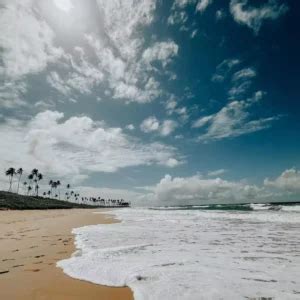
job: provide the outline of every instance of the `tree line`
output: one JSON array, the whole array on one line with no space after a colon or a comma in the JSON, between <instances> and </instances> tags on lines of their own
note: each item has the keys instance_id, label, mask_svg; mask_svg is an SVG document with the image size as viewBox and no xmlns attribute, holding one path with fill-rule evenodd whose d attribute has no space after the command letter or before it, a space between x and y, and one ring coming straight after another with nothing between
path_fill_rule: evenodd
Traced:
<instances>
[{"instance_id":1,"label":"tree line","mask_svg":"<svg viewBox=\"0 0 300 300\"><path fill-rule=\"evenodd\" d=\"M122 207L127 206L131 204L123 199L105 199L100 197L88 197L80 196L80 194L71 189L71 185L68 183L65 187L66 190L64 194L63 200L98 206L120 206ZM35 167L28 175L22 185L25 192L27 196L32 196L39 197L40 183L44 178L43 174ZM17 169L10 167L5 171L5 175L9 178L9 185L8 192L13 192L13 178L16 177L17 179L17 184L16 193L19 194L21 180L24 175L24 171L22 167ZM56 199L61 200L61 188L62 184L60 180L54 180L50 179L48 183L49 189L43 192L43 197L52 198Z\"/></svg>"}]
</instances>

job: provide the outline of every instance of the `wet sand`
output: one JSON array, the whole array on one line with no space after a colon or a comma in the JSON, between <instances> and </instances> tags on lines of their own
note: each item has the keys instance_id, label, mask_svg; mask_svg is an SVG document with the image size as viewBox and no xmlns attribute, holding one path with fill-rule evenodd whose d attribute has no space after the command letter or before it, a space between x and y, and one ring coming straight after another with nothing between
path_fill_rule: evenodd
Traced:
<instances>
[{"instance_id":1,"label":"wet sand","mask_svg":"<svg viewBox=\"0 0 300 300\"><path fill-rule=\"evenodd\" d=\"M114 288L97 285L74 279L65 275L61 269L56 267L56 261L70 257L75 250L74 243L74 237L71 232L72 228L80 227L86 225L104 223L110 223L115 221L110 216L101 214L93 214L92 210L76 209L68 210L16 211L0 211L0 299L7 300L78 300L117 300L124 300L133 299L132 291L127 287L121 288Z\"/></svg>"}]
</instances>

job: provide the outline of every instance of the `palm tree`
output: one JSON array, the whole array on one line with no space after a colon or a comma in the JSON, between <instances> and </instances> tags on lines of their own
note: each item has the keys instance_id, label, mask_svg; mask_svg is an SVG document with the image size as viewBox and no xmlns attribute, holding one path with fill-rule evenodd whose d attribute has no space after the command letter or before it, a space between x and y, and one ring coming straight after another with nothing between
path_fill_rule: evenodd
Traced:
<instances>
[{"instance_id":1,"label":"palm tree","mask_svg":"<svg viewBox=\"0 0 300 300\"><path fill-rule=\"evenodd\" d=\"M19 175L18 181L17 192L18 194L19 190L19 186L21 178L23 173L23 169L21 168L19 168L16 173Z\"/></svg>"},{"instance_id":2,"label":"palm tree","mask_svg":"<svg viewBox=\"0 0 300 300\"><path fill-rule=\"evenodd\" d=\"M39 172L36 176L37 180L36 178L36 196L38 196L38 192L39 188L38 182L42 180L43 179L43 175L40 173Z\"/></svg>"},{"instance_id":3,"label":"palm tree","mask_svg":"<svg viewBox=\"0 0 300 300\"><path fill-rule=\"evenodd\" d=\"M34 168L31 173L30 176L31 174L31 179L33 179L35 183L35 187L34 187L36 195L37 197L38 195L39 186L38 183L43 177L41 173L38 172L40 171L36 168Z\"/></svg>"},{"instance_id":4,"label":"palm tree","mask_svg":"<svg viewBox=\"0 0 300 300\"><path fill-rule=\"evenodd\" d=\"M36 196L38 196L38 193L39 187L38 183L36 183L35 188L36 192Z\"/></svg>"},{"instance_id":5,"label":"palm tree","mask_svg":"<svg viewBox=\"0 0 300 300\"><path fill-rule=\"evenodd\" d=\"M37 177L38 173L38 169L34 168L31 173L33 176Z\"/></svg>"},{"instance_id":6,"label":"palm tree","mask_svg":"<svg viewBox=\"0 0 300 300\"><path fill-rule=\"evenodd\" d=\"M51 180L49 181L50 189L50 195L52 196L53 180Z\"/></svg>"},{"instance_id":7,"label":"palm tree","mask_svg":"<svg viewBox=\"0 0 300 300\"><path fill-rule=\"evenodd\" d=\"M29 185L27 188L27 195L29 195L29 193L32 189L33 188Z\"/></svg>"},{"instance_id":8,"label":"palm tree","mask_svg":"<svg viewBox=\"0 0 300 300\"><path fill-rule=\"evenodd\" d=\"M29 181L29 185L31 185L32 184L33 176L34 178L33 174L29 174L28 177Z\"/></svg>"},{"instance_id":9,"label":"palm tree","mask_svg":"<svg viewBox=\"0 0 300 300\"><path fill-rule=\"evenodd\" d=\"M55 181L50 180L49 185L51 181L52 182L51 185L51 197L52 195L52 189L54 188L56 191L57 187L57 182ZM56 194L55 197L57 197Z\"/></svg>"},{"instance_id":10,"label":"palm tree","mask_svg":"<svg viewBox=\"0 0 300 300\"><path fill-rule=\"evenodd\" d=\"M60 180L57 180L56 183L56 187L59 187L61 184ZM58 189L59 201L60 199L60 189Z\"/></svg>"},{"instance_id":11,"label":"palm tree","mask_svg":"<svg viewBox=\"0 0 300 300\"><path fill-rule=\"evenodd\" d=\"M7 170L6 170L5 174L7 175L5 176L9 176L9 187L8 191L11 192L12 192L12 183L13 177L16 173L15 168L11 167Z\"/></svg>"},{"instance_id":12,"label":"palm tree","mask_svg":"<svg viewBox=\"0 0 300 300\"><path fill-rule=\"evenodd\" d=\"M23 181L24 188L26 192L26 188L27 182L26 181L24 183Z\"/></svg>"},{"instance_id":13,"label":"palm tree","mask_svg":"<svg viewBox=\"0 0 300 300\"><path fill-rule=\"evenodd\" d=\"M67 199L69 199L69 192L68 191L70 190L71 186L72 185L68 184L66 185L67 191L66 196L67 194Z\"/></svg>"}]
</instances>

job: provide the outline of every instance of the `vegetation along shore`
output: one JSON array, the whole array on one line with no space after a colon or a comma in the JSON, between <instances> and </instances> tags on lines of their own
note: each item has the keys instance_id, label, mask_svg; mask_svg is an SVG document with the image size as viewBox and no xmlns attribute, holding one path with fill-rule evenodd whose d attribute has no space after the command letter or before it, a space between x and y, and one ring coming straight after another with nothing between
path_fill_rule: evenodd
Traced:
<instances>
[{"instance_id":1,"label":"vegetation along shore","mask_svg":"<svg viewBox=\"0 0 300 300\"><path fill-rule=\"evenodd\" d=\"M5 175L8 177L9 183L8 191L0 191L0 210L11 209L49 209L72 208L84 208L107 207L129 207L131 203L122 199L105 199L101 196L93 197L87 197L74 190L68 182L64 187L62 181L50 179L47 184L43 184L44 176L39 170L35 168L25 177L23 168L16 169L16 168L11 167L5 171ZM39 192L43 186L43 193Z\"/></svg>"}]
</instances>

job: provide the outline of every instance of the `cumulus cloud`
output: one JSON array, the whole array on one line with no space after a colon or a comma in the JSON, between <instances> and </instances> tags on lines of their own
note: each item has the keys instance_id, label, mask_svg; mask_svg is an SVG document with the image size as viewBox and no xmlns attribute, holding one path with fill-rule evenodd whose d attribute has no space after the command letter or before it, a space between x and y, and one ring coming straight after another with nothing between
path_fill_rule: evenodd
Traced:
<instances>
[{"instance_id":1,"label":"cumulus cloud","mask_svg":"<svg viewBox=\"0 0 300 300\"><path fill-rule=\"evenodd\" d=\"M106 126L101 122L95 121L86 116L64 118L64 114L56 111L46 111L36 115L35 117L27 121L20 121L13 119L8 120L0 126L0 137L2 142L5 147L1 147L0 154L3 159L1 168L7 167L11 164L21 166L25 169L31 169L35 167L48 172L58 174L61 176L68 175L72 175L85 174L89 172L114 172L122 168L145 165L152 165L175 166L173 159L180 163L181 159L178 156L175 148L159 143L152 143L144 144L137 139L124 133L120 128L113 128Z\"/></svg>"},{"instance_id":2,"label":"cumulus cloud","mask_svg":"<svg viewBox=\"0 0 300 300\"><path fill-rule=\"evenodd\" d=\"M198 137L199 141L205 142L212 141L220 140L226 138L231 138L247 134L269 128L275 120L279 120L279 116L270 117L266 118L254 119L256 120L251 119L251 115L248 111L254 104L262 98L262 93L263 92L259 91L254 94L255 95L247 100L239 101L233 101L229 103L225 106L218 112L214 114L207 116L202 117L195 121L192 127L199 128L206 127L206 132Z\"/></svg>"},{"instance_id":3,"label":"cumulus cloud","mask_svg":"<svg viewBox=\"0 0 300 300\"><path fill-rule=\"evenodd\" d=\"M240 182L227 181L219 178L209 179L204 178L200 175L196 175L189 177L173 177L169 175L165 175L165 177L161 179L159 183L152 188L152 197L158 202L162 204L171 204L169 203L180 205L206 203L224 203L228 202L230 203L234 202L238 203L243 202L250 202L256 199L261 190L260 188L254 185L250 185Z\"/></svg>"},{"instance_id":4,"label":"cumulus cloud","mask_svg":"<svg viewBox=\"0 0 300 300\"><path fill-rule=\"evenodd\" d=\"M298 191L299 193L300 189L300 171L295 168L291 168L286 170L278 177L273 180L266 178L264 181L264 185L268 187L271 187L284 190L293 192Z\"/></svg>"},{"instance_id":5,"label":"cumulus cloud","mask_svg":"<svg viewBox=\"0 0 300 300\"><path fill-rule=\"evenodd\" d=\"M158 130L160 125L159 122L156 117L152 116L147 118L141 123L140 128L143 132L147 133L151 132L156 131Z\"/></svg>"},{"instance_id":6,"label":"cumulus cloud","mask_svg":"<svg viewBox=\"0 0 300 300\"><path fill-rule=\"evenodd\" d=\"M126 130L127 129L131 131L135 129L135 126L133 124L129 124L126 126Z\"/></svg>"},{"instance_id":7,"label":"cumulus cloud","mask_svg":"<svg viewBox=\"0 0 300 300\"><path fill-rule=\"evenodd\" d=\"M161 124L160 122L155 116L151 116L147 118L141 123L140 128L143 132L147 133L154 132L159 132L159 134L163 136L167 136L169 135L175 130L178 125L176 121L170 120L164 120Z\"/></svg>"},{"instance_id":8,"label":"cumulus cloud","mask_svg":"<svg viewBox=\"0 0 300 300\"><path fill-rule=\"evenodd\" d=\"M234 20L240 24L245 25L252 29L256 35L259 31L262 25L265 20L274 20L285 14L288 10L288 6L285 4L278 4L278 1L274 0L270 0L259 7L255 7L249 6L247 8L248 0L231 0L230 5L230 11L233 16Z\"/></svg>"}]
</instances>

